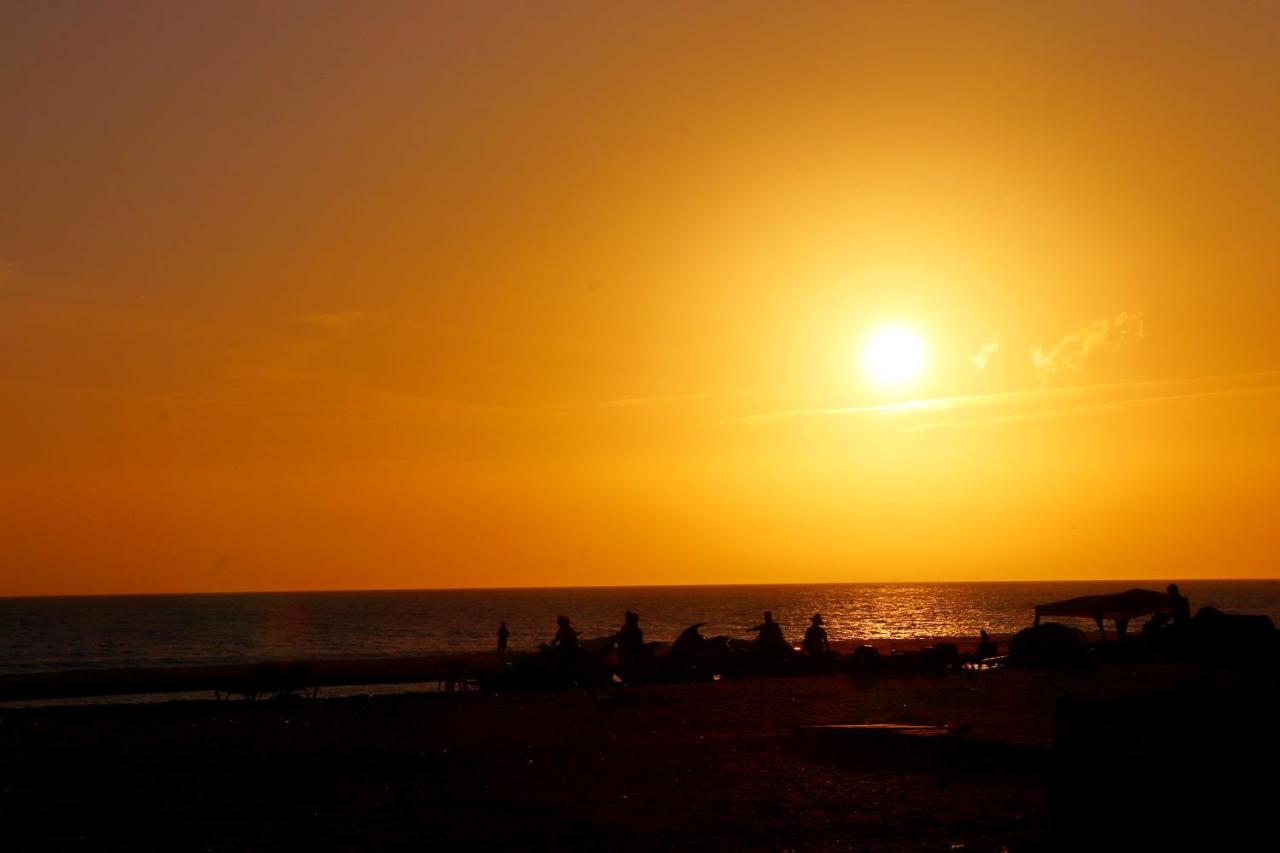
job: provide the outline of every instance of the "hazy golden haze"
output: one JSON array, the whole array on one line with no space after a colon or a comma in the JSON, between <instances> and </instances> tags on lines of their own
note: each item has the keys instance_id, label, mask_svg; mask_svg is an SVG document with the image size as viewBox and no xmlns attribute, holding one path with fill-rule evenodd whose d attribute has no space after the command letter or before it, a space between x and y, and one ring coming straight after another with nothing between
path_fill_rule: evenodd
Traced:
<instances>
[{"instance_id":1,"label":"hazy golden haze","mask_svg":"<svg viewBox=\"0 0 1280 853\"><path fill-rule=\"evenodd\" d=\"M787 4L574 5L272 4L265 8L148 4L108 7L70 3L0 8L0 164L0 594L377 587L1066 577L1273 576L1280 533L1277 505L1280 111L1277 13L1263 6L976 4ZM918 329L932 355L920 380L895 392L868 383L857 362L866 334L890 321Z\"/></svg>"}]
</instances>

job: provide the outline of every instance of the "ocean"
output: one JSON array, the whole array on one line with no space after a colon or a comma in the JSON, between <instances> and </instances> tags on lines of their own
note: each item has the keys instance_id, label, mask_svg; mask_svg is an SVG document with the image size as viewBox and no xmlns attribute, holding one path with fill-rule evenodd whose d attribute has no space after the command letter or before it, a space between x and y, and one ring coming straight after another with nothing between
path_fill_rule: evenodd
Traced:
<instances>
[{"instance_id":1,"label":"ocean","mask_svg":"<svg viewBox=\"0 0 1280 853\"><path fill-rule=\"evenodd\" d=\"M810 615L821 611L832 639L973 636L983 627L993 633L1012 633L1032 623L1034 604L1142 586L1161 590L1164 584L1150 581L1079 582L837 584L267 593L24 598L0 598L0 673L136 666L243 663L278 660L387 657L490 650L500 621L508 622L512 650L533 649L553 636L557 614L569 615L585 639L616 632L627 608L639 612L647 640L670 640L693 622L706 622L704 633L744 637L770 608L790 639L798 641ZM1179 581L1194 609L1210 604L1228 612L1263 613L1280 622L1280 581Z\"/></svg>"}]
</instances>

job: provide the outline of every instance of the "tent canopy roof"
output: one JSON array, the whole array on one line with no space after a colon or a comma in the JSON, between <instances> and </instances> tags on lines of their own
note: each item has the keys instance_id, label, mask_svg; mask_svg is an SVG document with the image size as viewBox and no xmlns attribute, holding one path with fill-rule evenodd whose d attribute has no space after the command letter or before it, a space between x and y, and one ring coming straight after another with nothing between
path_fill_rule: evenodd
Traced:
<instances>
[{"instance_id":1,"label":"tent canopy roof","mask_svg":"<svg viewBox=\"0 0 1280 853\"><path fill-rule=\"evenodd\" d=\"M1132 589L1121 593L1080 597L1036 606L1035 613L1037 619L1043 616L1054 616L1129 620L1133 618L1171 609L1172 601L1166 593L1143 589Z\"/></svg>"}]
</instances>

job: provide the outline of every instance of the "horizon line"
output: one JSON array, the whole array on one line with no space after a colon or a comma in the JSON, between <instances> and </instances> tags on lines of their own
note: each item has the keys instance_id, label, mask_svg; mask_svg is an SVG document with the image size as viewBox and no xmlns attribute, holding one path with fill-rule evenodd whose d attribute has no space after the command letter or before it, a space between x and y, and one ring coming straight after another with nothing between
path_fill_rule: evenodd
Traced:
<instances>
[{"instance_id":1,"label":"horizon line","mask_svg":"<svg viewBox=\"0 0 1280 853\"><path fill-rule=\"evenodd\" d=\"M29 599L209 596L424 592L504 592L582 590L667 589L727 588L732 587L841 586L1005 584L1062 583L1137 583L1159 581L1186 583L1280 582L1280 577L1231 577L1215 578L1163 575L1112 579L1084 578L979 579L970 580L820 581L735 583L731 582L668 584L610 584L519 586L443 587L394 587L238 590L230 591L168 591L146 592L68 593L0 594L0 601Z\"/></svg>"}]
</instances>

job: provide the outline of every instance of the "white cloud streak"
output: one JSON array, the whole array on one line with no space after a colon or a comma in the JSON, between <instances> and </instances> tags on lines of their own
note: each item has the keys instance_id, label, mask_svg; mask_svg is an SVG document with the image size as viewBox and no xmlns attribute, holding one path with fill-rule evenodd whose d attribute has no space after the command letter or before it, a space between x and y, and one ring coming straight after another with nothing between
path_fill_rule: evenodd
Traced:
<instances>
[{"instance_id":1,"label":"white cloud streak","mask_svg":"<svg viewBox=\"0 0 1280 853\"><path fill-rule=\"evenodd\" d=\"M328 330L341 331L365 324L370 318L367 312L356 310L353 311L297 315L292 319L302 324Z\"/></svg>"},{"instance_id":2,"label":"white cloud streak","mask_svg":"<svg viewBox=\"0 0 1280 853\"><path fill-rule=\"evenodd\" d=\"M1220 399L1275 395L1280 393L1280 383L1191 391L1180 393L1148 395L1124 399L1089 402L1052 408L970 419L957 419L904 427L904 431L913 432L960 427L1053 419L1072 416L1121 411L1159 405Z\"/></svg>"},{"instance_id":3,"label":"white cloud streak","mask_svg":"<svg viewBox=\"0 0 1280 853\"><path fill-rule=\"evenodd\" d=\"M992 339L988 342L982 345L974 355L970 356L970 360L978 371L982 371L986 369L991 360L999 352L999 346L998 339L993 335Z\"/></svg>"},{"instance_id":4,"label":"white cloud streak","mask_svg":"<svg viewBox=\"0 0 1280 853\"><path fill-rule=\"evenodd\" d=\"M1146 332L1144 315L1139 312L1121 312L1112 317L1099 318L1085 326L1064 336L1052 347L1046 350L1038 346L1031 349L1030 360L1043 383L1058 376L1079 373L1097 352L1115 348L1128 339L1145 337Z\"/></svg>"},{"instance_id":5,"label":"white cloud streak","mask_svg":"<svg viewBox=\"0 0 1280 853\"><path fill-rule=\"evenodd\" d=\"M905 431L1050 418L1204 399L1270 395L1280 393L1280 370L1251 374L1239 374L1184 380L1167 380L1044 388L989 394L915 400L906 402L855 407L794 409L754 414L726 422L744 425L768 425L796 420L829 418L884 419L911 422L898 425ZM953 417L921 423L920 418L949 412Z\"/></svg>"},{"instance_id":6,"label":"white cloud streak","mask_svg":"<svg viewBox=\"0 0 1280 853\"><path fill-rule=\"evenodd\" d=\"M745 390L723 392L718 391L708 392L698 392L681 394L626 398L604 401L598 404L602 408L630 408L729 397L747 396L752 392Z\"/></svg>"}]
</instances>

